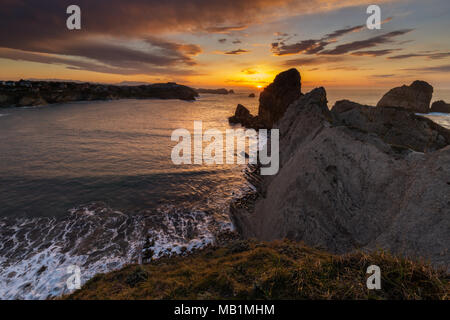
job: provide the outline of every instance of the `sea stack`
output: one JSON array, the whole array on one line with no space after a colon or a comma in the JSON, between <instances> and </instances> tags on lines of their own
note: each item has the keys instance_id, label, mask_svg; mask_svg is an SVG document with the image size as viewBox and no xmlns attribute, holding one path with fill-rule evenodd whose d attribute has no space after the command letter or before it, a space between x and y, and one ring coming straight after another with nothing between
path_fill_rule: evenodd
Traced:
<instances>
[{"instance_id":1,"label":"sea stack","mask_svg":"<svg viewBox=\"0 0 450 320\"><path fill-rule=\"evenodd\" d=\"M439 101L435 101L432 105L430 111L430 112L443 113L450 113L450 104L447 103L441 100Z\"/></svg>"},{"instance_id":2,"label":"sea stack","mask_svg":"<svg viewBox=\"0 0 450 320\"><path fill-rule=\"evenodd\" d=\"M260 94L259 103L258 119L262 124L264 128L272 128L274 124L282 117L289 105L301 96L301 77L299 72L296 68L292 68L277 75L273 83L266 87L262 93Z\"/></svg>"},{"instance_id":3,"label":"sea stack","mask_svg":"<svg viewBox=\"0 0 450 320\"><path fill-rule=\"evenodd\" d=\"M259 127L258 122L258 118L252 115L251 114L249 110L244 106L240 104L238 104L236 108L234 116L230 117L229 118L229 122L232 124L240 124L245 127L250 128L258 129Z\"/></svg>"},{"instance_id":4,"label":"sea stack","mask_svg":"<svg viewBox=\"0 0 450 320\"><path fill-rule=\"evenodd\" d=\"M433 87L428 83L424 81L415 80L410 86L405 85L398 87L392 89L384 95L380 101L378 102L377 107L399 107L404 108L413 112L424 113L430 112L430 104L432 97L433 91Z\"/></svg>"}]
</instances>

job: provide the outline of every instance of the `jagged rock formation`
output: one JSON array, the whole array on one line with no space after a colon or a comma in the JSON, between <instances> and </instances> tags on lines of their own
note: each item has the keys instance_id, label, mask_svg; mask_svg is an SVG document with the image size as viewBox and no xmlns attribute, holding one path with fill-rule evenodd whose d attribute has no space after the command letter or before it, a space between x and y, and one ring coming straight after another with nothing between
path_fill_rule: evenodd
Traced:
<instances>
[{"instance_id":1,"label":"jagged rock formation","mask_svg":"<svg viewBox=\"0 0 450 320\"><path fill-rule=\"evenodd\" d=\"M404 85L400 87L393 88L383 96L381 100L378 102L377 107L401 107L409 110L415 112L424 113L428 113L430 110L430 104L432 97L433 91L433 87L425 81L416 80L409 86Z\"/></svg>"},{"instance_id":2,"label":"jagged rock formation","mask_svg":"<svg viewBox=\"0 0 450 320\"><path fill-rule=\"evenodd\" d=\"M256 129L260 127L260 125L257 117L253 116L248 109L244 106L240 104L238 104L234 116L230 117L229 118L229 122L232 124L240 124L248 128L252 128Z\"/></svg>"},{"instance_id":3,"label":"jagged rock formation","mask_svg":"<svg viewBox=\"0 0 450 320\"><path fill-rule=\"evenodd\" d=\"M259 102L260 103L258 113L258 117L262 124L266 128L271 128L275 122L277 122L283 115L290 104L301 96L301 79L299 71L293 68L281 73L277 75L273 83L266 87L260 95Z\"/></svg>"},{"instance_id":4,"label":"jagged rock formation","mask_svg":"<svg viewBox=\"0 0 450 320\"><path fill-rule=\"evenodd\" d=\"M445 101L439 100L441 101L435 101L432 105L430 111L431 112L446 113L450 113L450 104L443 102Z\"/></svg>"},{"instance_id":5,"label":"jagged rock formation","mask_svg":"<svg viewBox=\"0 0 450 320\"><path fill-rule=\"evenodd\" d=\"M198 95L194 90L188 87L174 83L164 83L147 85L131 86L123 86L85 83L63 82L29 81L22 81L14 82L13 85L0 85L0 107L15 107L32 106L76 101L106 100L132 98L133 99L142 99L151 98L166 99L194 100Z\"/></svg>"},{"instance_id":6,"label":"jagged rock formation","mask_svg":"<svg viewBox=\"0 0 450 320\"><path fill-rule=\"evenodd\" d=\"M264 240L287 238L304 241L308 245L321 247L335 253L345 253L358 249L369 250L381 248L410 257L424 257L436 265L449 267L450 227L450 131L435 124L429 120L398 108L374 108L342 100L330 111L327 105L326 91L322 88L318 88L294 101L283 116L273 127L280 129L280 172L274 176L258 177L256 192L234 202L230 207L237 228L244 237L254 237Z\"/></svg>"},{"instance_id":7,"label":"jagged rock formation","mask_svg":"<svg viewBox=\"0 0 450 320\"><path fill-rule=\"evenodd\" d=\"M450 131L438 125L430 119L416 115L406 110L392 107L378 108L358 104L347 100L336 102L332 110L332 114L334 118L334 123L356 128L365 132L375 133L385 142L391 145L402 146L418 152L428 152L440 149L450 144Z\"/></svg>"}]
</instances>

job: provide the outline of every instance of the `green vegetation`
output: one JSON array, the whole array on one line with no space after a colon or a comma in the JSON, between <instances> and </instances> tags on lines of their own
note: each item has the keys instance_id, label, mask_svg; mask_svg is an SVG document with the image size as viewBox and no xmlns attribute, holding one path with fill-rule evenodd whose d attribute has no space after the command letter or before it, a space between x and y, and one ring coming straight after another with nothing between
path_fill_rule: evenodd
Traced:
<instances>
[{"instance_id":1,"label":"green vegetation","mask_svg":"<svg viewBox=\"0 0 450 320\"><path fill-rule=\"evenodd\" d=\"M120 270L106 274L99 274L89 281L79 290L63 298L68 299L449 299L449 275L443 270L436 270L424 263L395 257L381 251L369 254L359 252L342 256L337 256L290 241L263 242L237 240L221 247L213 247L183 256L163 258L146 265L130 265ZM368 290L366 286L366 268L373 264L380 266L382 275L382 290Z\"/></svg>"}]
</instances>

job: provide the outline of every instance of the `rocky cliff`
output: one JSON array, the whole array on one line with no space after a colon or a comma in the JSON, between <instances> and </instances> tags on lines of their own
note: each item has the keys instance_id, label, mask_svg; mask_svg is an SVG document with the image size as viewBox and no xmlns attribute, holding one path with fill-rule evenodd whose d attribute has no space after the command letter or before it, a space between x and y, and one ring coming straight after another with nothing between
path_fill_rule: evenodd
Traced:
<instances>
[{"instance_id":1,"label":"rocky cliff","mask_svg":"<svg viewBox=\"0 0 450 320\"><path fill-rule=\"evenodd\" d=\"M189 87L172 83L167 83L133 86L125 86L94 84L86 83L62 82L30 81L21 81L15 82L8 82L8 85L0 85L0 107L15 107L32 106L75 101L109 100L118 99L146 99L148 98L169 99L194 100L199 94Z\"/></svg>"},{"instance_id":2,"label":"rocky cliff","mask_svg":"<svg viewBox=\"0 0 450 320\"><path fill-rule=\"evenodd\" d=\"M341 254L359 249L368 250L382 248L409 257L423 257L435 264L449 267L450 257L448 250L450 244L450 132L429 120L400 108L376 108L346 101L338 102L332 110L328 108L325 88L318 88L296 99L273 126L280 129L280 153L281 167L278 175L262 177L256 174L257 170L247 170L257 191L234 202L230 207L236 225L242 236L268 240L286 238L303 241L307 244ZM299 87L295 82L292 87Z\"/></svg>"},{"instance_id":3,"label":"rocky cliff","mask_svg":"<svg viewBox=\"0 0 450 320\"><path fill-rule=\"evenodd\" d=\"M433 87L425 81L420 81L418 80L413 82L410 86L403 85L403 86L394 88L387 92L378 103L376 107L399 107L407 109L413 111L413 112L426 113L430 112L430 103L432 98L433 92Z\"/></svg>"}]
</instances>

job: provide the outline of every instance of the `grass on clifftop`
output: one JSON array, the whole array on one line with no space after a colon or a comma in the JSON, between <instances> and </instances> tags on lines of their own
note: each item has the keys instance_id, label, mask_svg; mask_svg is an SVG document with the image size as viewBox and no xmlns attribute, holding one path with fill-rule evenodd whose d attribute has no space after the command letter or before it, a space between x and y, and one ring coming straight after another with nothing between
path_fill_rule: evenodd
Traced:
<instances>
[{"instance_id":1,"label":"grass on clifftop","mask_svg":"<svg viewBox=\"0 0 450 320\"><path fill-rule=\"evenodd\" d=\"M289 241L282 241L267 243L238 240L223 247L206 249L183 257L164 258L146 265L130 265L120 270L106 274L99 274L89 281L79 290L63 298L68 299L449 299L449 276L443 271L436 271L425 264L391 256L382 252L369 254L357 253L341 256L336 256ZM382 275L381 290L368 290L366 286L366 269L371 264L379 265Z\"/></svg>"}]
</instances>

